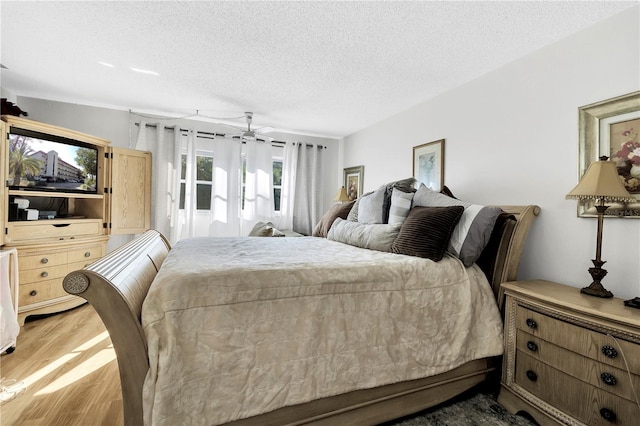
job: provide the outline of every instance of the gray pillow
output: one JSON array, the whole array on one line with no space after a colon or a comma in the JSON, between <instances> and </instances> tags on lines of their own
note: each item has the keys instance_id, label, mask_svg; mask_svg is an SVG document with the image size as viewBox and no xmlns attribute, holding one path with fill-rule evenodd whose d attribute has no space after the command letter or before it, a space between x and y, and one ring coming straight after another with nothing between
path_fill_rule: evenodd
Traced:
<instances>
[{"instance_id":1,"label":"gray pillow","mask_svg":"<svg viewBox=\"0 0 640 426\"><path fill-rule=\"evenodd\" d=\"M389 214L391 202L392 193L394 189L398 189L405 193L416 192L415 185L416 181L417 180L413 177L403 179L391 182L384 185L385 189L385 200L383 206L383 223L389 223Z\"/></svg>"},{"instance_id":2,"label":"gray pillow","mask_svg":"<svg viewBox=\"0 0 640 426\"><path fill-rule=\"evenodd\" d=\"M413 201L413 206L426 206L430 207L441 206L461 206L465 209L453 232L447 250L461 260L466 267L470 266L478 259L489 240L497 218L503 212L499 207L478 205L452 198L434 191L421 184L414 196Z\"/></svg>"},{"instance_id":3,"label":"gray pillow","mask_svg":"<svg viewBox=\"0 0 640 426\"><path fill-rule=\"evenodd\" d=\"M362 197L359 200L357 221L361 223L370 224L380 224L384 223L383 207L385 194L385 187L382 187L370 194Z\"/></svg>"},{"instance_id":4,"label":"gray pillow","mask_svg":"<svg viewBox=\"0 0 640 426\"><path fill-rule=\"evenodd\" d=\"M396 188L393 188L390 207L389 212L388 223L403 223L410 211L414 194L413 192L404 192Z\"/></svg>"},{"instance_id":5,"label":"gray pillow","mask_svg":"<svg viewBox=\"0 0 640 426\"><path fill-rule=\"evenodd\" d=\"M333 222L326 239L340 242L358 247L386 252L391 252L392 246L401 228L402 223L390 224L366 224L358 222L352 222L338 218Z\"/></svg>"}]
</instances>

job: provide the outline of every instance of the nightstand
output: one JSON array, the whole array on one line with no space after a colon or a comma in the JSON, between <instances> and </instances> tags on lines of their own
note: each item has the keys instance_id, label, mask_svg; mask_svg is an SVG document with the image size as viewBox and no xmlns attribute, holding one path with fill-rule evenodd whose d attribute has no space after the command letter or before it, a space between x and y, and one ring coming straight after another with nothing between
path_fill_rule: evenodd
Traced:
<instances>
[{"instance_id":1,"label":"nightstand","mask_svg":"<svg viewBox=\"0 0 640 426\"><path fill-rule=\"evenodd\" d=\"M623 306L623 299L615 298L605 299L581 294L579 289L547 281L536 280L504 283L502 287L505 294L505 348L500 392L498 402L511 412L526 411L541 425L567 424L572 425L640 425L640 406L637 401L640 390L640 310Z\"/></svg>"}]
</instances>

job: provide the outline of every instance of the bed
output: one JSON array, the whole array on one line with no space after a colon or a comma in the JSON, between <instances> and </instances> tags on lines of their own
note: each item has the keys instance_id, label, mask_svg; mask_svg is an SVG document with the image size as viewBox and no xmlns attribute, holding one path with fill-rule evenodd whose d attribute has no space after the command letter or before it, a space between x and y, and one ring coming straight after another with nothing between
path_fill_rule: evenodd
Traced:
<instances>
[{"instance_id":1,"label":"bed","mask_svg":"<svg viewBox=\"0 0 640 426\"><path fill-rule=\"evenodd\" d=\"M494 226L490 240L478 261L468 268L456 257L447 254L439 262L361 248L326 238L198 238L179 241L173 248L160 233L150 230L96 262L65 277L63 285L67 292L83 297L95 308L110 334L118 360L126 425L155 424L235 424L242 425L351 424L378 424L437 405L486 380L497 369L502 349L501 300L500 283L516 279L520 258L531 223L541 210L535 205L521 206L500 206L504 212Z\"/></svg>"}]
</instances>

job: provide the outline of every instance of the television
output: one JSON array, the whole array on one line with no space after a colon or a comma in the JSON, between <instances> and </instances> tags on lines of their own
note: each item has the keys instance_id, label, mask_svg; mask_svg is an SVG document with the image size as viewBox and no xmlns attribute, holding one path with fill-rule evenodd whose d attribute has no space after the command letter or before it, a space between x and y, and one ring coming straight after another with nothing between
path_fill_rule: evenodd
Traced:
<instances>
[{"instance_id":1,"label":"television","mask_svg":"<svg viewBox=\"0 0 640 426\"><path fill-rule=\"evenodd\" d=\"M12 127L9 132L9 161L8 188L14 190L97 194L98 152L95 146L81 141L19 128Z\"/></svg>"}]
</instances>

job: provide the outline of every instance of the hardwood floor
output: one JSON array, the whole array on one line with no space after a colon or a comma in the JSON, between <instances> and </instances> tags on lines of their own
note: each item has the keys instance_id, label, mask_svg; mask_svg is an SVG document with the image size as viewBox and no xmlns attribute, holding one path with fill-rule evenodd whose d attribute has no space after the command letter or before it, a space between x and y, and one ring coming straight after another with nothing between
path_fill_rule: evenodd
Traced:
<instances>
[{"instance_id":1,"label":"hardwood floor","mask_svg":"<svg viewBox=\"0 0 640 426\"><path fill-rule=\"evenodd\" d=\"M74 425L91 426L95 425L116 426L123 425L122 397L116 357L108 334L103 324L91 306L86 304L69 311L27 322L21 329L14 352L0 356L0 377L4 380L23 381L28 388L11 400L0 405L0 422L2 426L17 425L34 426Z\"/></svg>"}]
</instances>

